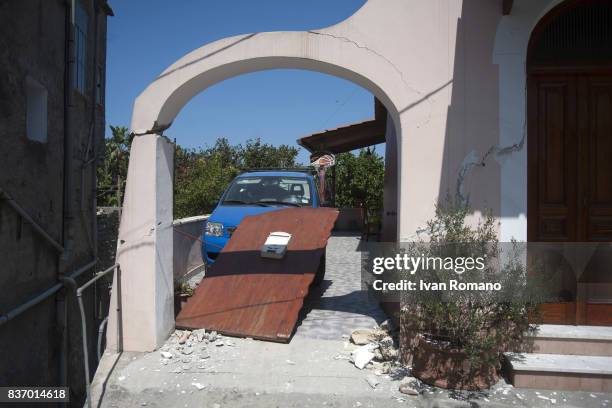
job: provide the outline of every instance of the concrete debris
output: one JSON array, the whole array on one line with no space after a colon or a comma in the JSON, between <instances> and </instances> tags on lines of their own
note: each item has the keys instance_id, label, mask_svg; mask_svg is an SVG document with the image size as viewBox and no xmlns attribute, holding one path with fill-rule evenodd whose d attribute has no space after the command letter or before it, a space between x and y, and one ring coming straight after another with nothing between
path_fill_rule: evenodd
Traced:
<instances>
[{"instance_id":1,"label":"concrete debris","mask_svg":"<svg viewBox=\"0 0 612 408\"><path fill-rule=\"evenodd\" d=\"M399 355L399 351L395 348L393 338L389 336L385 336L387 337L382 338L378 343L380 347L381 356L383 361L393 361L398 359Z\"/></svg>"},{"instance_id":2,"label":"concrete debris","mask_svg":"<svg viewBox=\"0 0 612 408\"><path fill-rule=\"evenodd\" d=\"M185 331L180 337L178 341L179 344L184 344L187 340L190 337L191 333L190 331Z\"/></svg>"},{"instance_id":3,"label":"concrete debris","mask_svg":"<svg viewBox=\"0 0 612 408\"><path fill-rule=\"evenodd\" d=\"M545 396L539 395L537 395L537 398L539 398L543 400L546 400L551 402L551 404L556 404L556 399L553 399Z\"/></svg>"},{"instance_id":4,"label":"concrete debris","mask_svg":"<svg viewBox=\"0 0 612 408\"><path fill-rule=\"evenodd\" d=\"M419 394L418 390L414 388L411 384L412 383L401 383L399 387L399 391L403 394L415 396Z\"/></svg>"},{"instance_id":5,"label":"concrete debris","mask_svg":"<svg viewBox=\"0 0 612 408\"><path fill-rule=\"evenodd\" d=\"M379 326L381 330L388 332L392 332L397 329L396 325L394 323L391 319L386 319L388 320L383 321Z\"/></svg>"},{"instance_id":6,"label":"concrete debris","mask_svg":"<svg viewBox=\"0 0 612 408\"><path fill-rule=\"evenodd\" d=\"M381 362L372 361L368 368L374 369L376 375L380 376L388 374L391 372L391 365L389 362L379 363Z\"/></svg>"},{"instance_id":7,"label":"concrete debris","mask_svg":"<svg viewBox=\"0 0 612 408\"><path fill-rule=\"evenodd\" d=\"M199 390L201 390L205 388L205 385L202 384L197 382L195 382L191 384Z\"/></svg>"},{"instance_id":8,"label":"concrete debris","mask_svg":"<svg viewBox=\"0 0 612 408\"><path fill-rule=\"evenodd\" d=\"M359 345L365 345L376 341L376 334L374 330L370 329L356 329L351 334L351 340L354 344Z\"/></svg>"},{"instance_id":9,"label":"concrete debris","mask_svg":"<svg viewBox=\"0 0 612 408\"><path fill-rule=\"evenodd\" d=\"M197 341L201 343L204 339L208 340L207 334L205 329L198 329L193 331L192 330L192 335Z\"/></svg>"},{"instance_id":10,"label":"concrete debris","mask_svg":"<svg viewBox=\"0 0 612 408\"><path fill-rule=\"evenodd\" d=\"M366 381L371 387L371 388L375 389L376 387L380 382L377 378L378 377L370 375L366 377Z\"/></svg>"},{"instance_id":11,"label":"concrete debris","mask_svg":"<svg viewBox=\"0 0 612 408\"><path fill-rule=\"evenodd\" d=\"M352 352L352 356L354 364L357 368L362 369L374 359L375 355L373 351L377 349L378 345L371 343L360 347L356 349Z\"/></svg>"},{"instance_id":12,"label":"concrete debris","mask_svg":"<svg viewBox=\"0 0 612 408\"><path fill-rule=\"evenodd\" d=\"M369 364L373 362L396 362L399 358L399 350L396 348L394 339L389 333L395 329L391 320L385 320L380 326L373 329L356 329L351 334L350 339L353 344L362 346L352 352L352 360L357 368L361 369ZM373 366L378 376L388 374L390 370L390 366Z\"/></svg>"},{"instance_id":13,"label":"concrete debris","mask_svg":"<svg viewBox=\"0 0 612 408\"><path fill-rule=\"evenodd\" d=\"M170 373L180 373L191 370L192 365L196 365L200 369L212 369L203 365L203 362L211 357L209 353L210 348L209 345L218 347L225 346L229 346L234 347L236 344L229 339L222 336L214 332L208 332L204 329L197 329L199 330L187 331L176 330L167 343L160 348L160 363L165 366L172 365ZM218 352L223 353L223 349Z\"/></svg>"}]
</instances>

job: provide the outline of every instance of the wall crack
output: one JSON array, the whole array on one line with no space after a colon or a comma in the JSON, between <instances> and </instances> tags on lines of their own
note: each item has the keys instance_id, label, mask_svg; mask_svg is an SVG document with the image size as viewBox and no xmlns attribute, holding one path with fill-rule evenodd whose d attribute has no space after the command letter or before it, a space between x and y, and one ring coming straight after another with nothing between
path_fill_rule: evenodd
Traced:
<instances>
[{"instance_id":1,"label":"wall crack","mask_svg":"<svg viewBox=\"0 0 612 408\"><path fill-rule=\"evenodd\" d=\"M419 95L423 95L423 92L416 89L409 85L404 76L403 72L389 59L385 56L379 52L372 49L367 46L361 44L356 41L344 36L338 36L333 34L310 30L306 31L311 34L330 37L336 39L349 43L360 49L363 49L377 56L382 59L392 67L399 75L402 81L408 89Z\"/></svg>"}]
</instances>

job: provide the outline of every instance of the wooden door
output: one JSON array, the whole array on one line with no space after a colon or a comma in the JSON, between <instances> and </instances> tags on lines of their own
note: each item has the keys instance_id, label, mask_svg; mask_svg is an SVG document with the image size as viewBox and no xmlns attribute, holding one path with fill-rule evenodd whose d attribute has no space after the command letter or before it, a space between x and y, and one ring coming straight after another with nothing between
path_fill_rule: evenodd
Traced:
<instances>
[{"instance_id":1,"label":"wooden door","mask_svg":"<svg viewBox=\"0 0 612 408\"><path fill-rule=\"evenodd\" d=\"M612 74L587 72L556 72L535 72L530 75L528 107L529 113L529 155L528 182L529 208L528 237L530 241L551 242L612 242ZM594 265L583 283L571 273L567 276L559 276L563 289L560 303L543 305L545 323L563 324L612 324L612 304L590 303L584 296L586 284L593 282L612 282L612 265L608 271L606 266ZM606 313L601 313L602 308L606 309Z\"/></svg>"},{"instance_id":2,"label":"wooden door","mask_svg":"<svg viewBox=\"0 0 612 408\"><path fill-rule=\"evenodd\" d=\"M582 156L580 162L581 166L579 170L581 185L579 194L582 199L582 206L579 215L578 241L587 241L612 242L612 75L589 75L578 77L578 125Z\"/></svg>"},{"instance_id":3,"label":"wooden door","mask_svg":"<svg viewBox=\"0 0 612 408\"><path fill-rule=\"evenodd\" d=\"M529 107L529 163L528 176L530 205L528 210L530 219L528 235L530 241L556 242L561 241L578 241L577 214L577 148L578 144L577 131L577 103L576 98L577 82L575 76L567 75L536 74L530 78Z\"/></svg>"}]
</instances>

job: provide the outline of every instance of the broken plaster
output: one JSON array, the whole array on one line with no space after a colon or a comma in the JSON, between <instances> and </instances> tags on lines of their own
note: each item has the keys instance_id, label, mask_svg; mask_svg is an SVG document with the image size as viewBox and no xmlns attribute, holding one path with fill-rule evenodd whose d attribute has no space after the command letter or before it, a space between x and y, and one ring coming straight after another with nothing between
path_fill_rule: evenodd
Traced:
<instances>
[{"instance_id":1,"label":"broken plaster","mask_svg":"<svg viewBox=\"0 0 612 408\"><path fill-rule=\"evenodd\" d=\"M524 131L520 141L512 145L503 147L496 145L491 146L484 155L480 158L475 150L470 151L466 156L463 161L457 177L456 190L456 194L463 204L467 204L469 201L469 194L466 195L465 190L465 180L475 166L486 167L486 162L490 156L493 156L498 164L502 164L509 155L521 151L524 147L526 136L526 132Z\"/></svg>"}]
</instances>

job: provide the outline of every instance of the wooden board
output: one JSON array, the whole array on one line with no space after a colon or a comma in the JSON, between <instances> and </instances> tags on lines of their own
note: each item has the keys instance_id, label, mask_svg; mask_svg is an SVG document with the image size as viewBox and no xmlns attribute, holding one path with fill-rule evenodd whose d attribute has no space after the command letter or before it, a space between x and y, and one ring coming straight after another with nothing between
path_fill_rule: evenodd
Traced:
<instances>
[{"instance_id":1,"label":"wooden board","mask_svg":"<svg viewBox=\"0 0 612 408\"><path fill-rule=\"evenodd\" d=\"M338 214L338 210L327 208L289 208L253 216L245 217L219 255L216 261L177 317L176 327L194 329L203 328L229 335L285 342L289 341L308 290L325 252L326 244ZM280 260L261 258L260 249L270 232L283 231L292 234L285 257Z\"/></svg>"}]
</instances>

